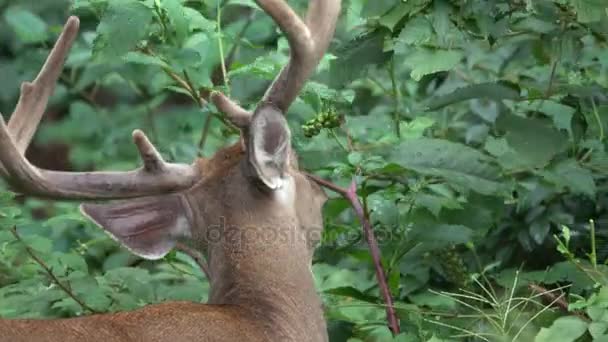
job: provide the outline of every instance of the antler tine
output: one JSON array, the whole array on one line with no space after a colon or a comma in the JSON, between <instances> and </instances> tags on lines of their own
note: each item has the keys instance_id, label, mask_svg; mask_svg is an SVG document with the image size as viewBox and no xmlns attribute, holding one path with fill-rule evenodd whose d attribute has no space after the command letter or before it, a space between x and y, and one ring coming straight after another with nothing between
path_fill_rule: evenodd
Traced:
<instances>
[{"instance_id":1,"label":"antler tine","mask_svg":"<svg viewBox=\"0 0 608 342\"><path fill-rule=\"evenodd\" d=\"M60 36L56 42L45 63L41 70L33 82L24 82L21 87L21 94L15 109L9 121L8 128L12 135L19 152L24 153L30 143L32 138L45 111L48 101L54 90L57 81L62 71L64 62L74 41L77 36L79 28L79 19L73 15L67 21Z\"/></svg>"},{"instance_id":2,"label":"antler tine","mask_svg":"<svg viewBox=\"0 0 608 342\"><path fill-rule=\"evenodd\" d=\"M333 35L340 10L341 0L311 0L309 6L305 24L299 17L283 0L256 0L257 4L270 15L287 37L290 47L290 59L287 65L283 68L266 93L261 104L272 104L285 113L315 69L328 47Z\"/></svg>"},{"instance_id":3,"label":"antler tine","mask_svg":"<svg viewBox=\"0 0 608 342\"><path fill-rule=\"evenodd\" d=\"M221 112L225 114L229 121L239 128L244 129L248 126L252 116L252 113L244 109L239 105L224 94L217 91L213 91L210 96L211 100L214 104Z\"/></svg>"},{"instance_id":4,"label":"antler tine","mask_svg":"<svg viewBox=\"0 0 608 342\"><path fill-rule=\"evenodd\" d=\"M200 171L196 165L191 165L167 163L163 161L160 155L142 132L138 130L134 131L133 138L136 145L144 162L144 167L131 171L67 172L38 169L29 162L18 149L11 136L3 119L0 116L0 161L6 170L8 181L14 186L23 191L35 196L74 200L79 199L89 200L94 199L118 199L138 197L176 191L188 188L194 184L200 177Z\"/></svg>"}]
</instances>

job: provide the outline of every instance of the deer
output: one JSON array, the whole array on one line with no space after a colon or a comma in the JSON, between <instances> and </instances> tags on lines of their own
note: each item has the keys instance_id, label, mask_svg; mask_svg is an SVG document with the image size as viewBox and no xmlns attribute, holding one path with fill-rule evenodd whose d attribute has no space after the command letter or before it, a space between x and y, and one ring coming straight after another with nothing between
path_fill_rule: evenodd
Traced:
<instances>
[{"instance_id":1,"label":"deer","mask_svg":"<svg viewBox=\"0 0 608 342\"><path fill-rule=\"evenodd\" d=\"M210 100L240 131L241 137L238 142L220 149L211 157L201 157L188 164L166 162L142 130L133 130L132 138L142 160L142 167L128 171L67 172L42 169L31 164L24 154L36 131L61 72L66 58L79 30L79 18L70 16L36 79L22 84L19 99L7 125L0 114L0 176L16 191L30 196L60 200L79 200L82 214L100 227L121 245L137 256L152 260L160 259L182 242L204 254L208 265L208 280L211 288L207 303L169 302L147 305L133 311L97 314L64 319L0 319L0 341L218 341L328 341L328 336L322 302L315 288L311 267L313 252L323 228L322 208L327 199L323 188L298 167L297 156L291 145L291 133L284 116L326 52L333 37L341 6L341 0L310 0L304 20L283 0L256 0L257 5L270 16L288 40L290 58L252 111L246 110L222 92L212 91Z\"/></svg>"}]
</instances>

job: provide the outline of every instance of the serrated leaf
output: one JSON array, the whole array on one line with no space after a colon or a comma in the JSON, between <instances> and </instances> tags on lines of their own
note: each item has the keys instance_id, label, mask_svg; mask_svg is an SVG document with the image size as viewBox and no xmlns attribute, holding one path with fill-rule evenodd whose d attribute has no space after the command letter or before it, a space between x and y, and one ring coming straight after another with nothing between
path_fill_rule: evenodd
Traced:
<instances>
[{"instance_id":1,"label":"serrated leaf","mask_svg":"<svg viewBox=\"0 0 608 342\"><path fill-rule=\"evenodd\" d=\"M597 191L596 185L593 176L592 172L581 167L575 160L570 159L559 163L554 167L541 173L541 174L545 179L561 188L565 188L573 193L586 195L593 199Z\"/></svg>"},{"instance_id":2,"label":"serrated leaf","mask_svg":"<svg viewBox=\"0 0 608 342\"><path fill-rule=\"evenodd\" d=\"M510 84L498 82L489 82L487 83L481 83L459 88L445 95L431 98L426 104L427 110L434 111L449 105L463 101L474 99L488 99L497 101L504 100L516 100L520 98L519 90Z\"/></svg>"},{"instance_id":3,"label":"serrated leaf","mask_svg":"<svg viewBox=\"0 0 608 342\"><path fill-rule=\"evenodd\" d=\"M389 160L399 164L405 168L410 169L422 174L442 177L448 182L484 194L496 194L505 190L498 177L500 171L493 163L491 158L470 147L445 140L421 138L407 141L400 144L392 151Z\"/></svg>"},{"instance_id":4,"label":"serrated leaf","mask_svg":"<svg viewBox=\"0 0 608 342\"><path fill-rule=\"evenodd\" d=\"M384 26L393 31L396 25L405 17L413 16L425 8L432 0L410 0L406 2L402 2L398 4L392 9L387 13L380 18L379 23Z\"/></svg>"},{"instance_id":5,"label":"serrated leaf","mask_svg":"<svg viewBox=\"0 0 608 342\"><path fill-rule=\"evenodd\" d=\"M244 74L247 75L255 75L260 76L264 79L270 80L275 77L276 73L279 69L279 66L274 63L267 57L259 57L252 63L244 65L235 65L232 70L229 71L228 75L232 77Z\"/></svg>"},{"instance_id":6,"label":"serrated leaf","mask_svg":"<svg viewBox=\"0 0 608 342\"><path fill-rule=\"evenodd\" d=\"M383 51L385 37L384 33L377 30L360 36L341 46L339 50L335 52L337 58L331 61L330 66L330 87L339 89L351 82L365 72L370 65L380 65L387 61L390 57L390 53Z\"/></svg>"},{"instance_id":7,"label":"serrated leaf","mask_svg":"<svg viewBox=\"0 0 608 342\"><path fill-rule=\"evenodd\" d=\"M437 72L450 70L458 64L463 56L463 52L456 50L436 50L425 48L419 48L404 59L403 63L411 69L411 77L418 82L423 76Z\"/></svg>"},{"instance_id":8,"label":"serrated leaf","mask_svg":"<svg viewBox=\"0 0 608 342\"><path fill-rule=\"evenodd\" d=\"M396 46L401 45L399 44L416 45L425 44L431 41L433 37L433 29L431 23L423 16L417 16L408 22L402 30L396 42ZM404 50L404 47L396 47L395 50Z\"/></svg>"},{"instance_id":9,"label":"serrated leaf","mask_svg":"<svg viewBox=\"0 0 608 342\"><path fill-rule=\"evenodd\" d=\"M145 37L147 33L147 27L152 19L152 14L151 10L140 2L133 0L112 0L105 11L97 28L97 36L94 41L93 52L93 56L100 60L112 60L123 56L128 52L136 47L137 43Z\"/></svg>"}]
</instances>

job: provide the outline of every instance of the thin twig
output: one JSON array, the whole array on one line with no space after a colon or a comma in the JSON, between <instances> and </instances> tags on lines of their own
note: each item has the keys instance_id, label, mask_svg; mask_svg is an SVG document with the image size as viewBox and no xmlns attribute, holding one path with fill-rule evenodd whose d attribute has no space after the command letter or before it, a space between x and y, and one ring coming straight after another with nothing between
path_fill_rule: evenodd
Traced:
<instances>
[{"instance_id":1,"label":"thin twig","mask_svg":"<svg viewBox=\"0 0 608 342\"><path fill-rule=\"evenodd\" d=\"M392 297L386 279L386 275L381 262L381 253L368 216L362 205L360 200L356 192L357 190L356 183L353 179L349 188L343 188L333 183L311 174L305 174L311 179L320 185L329 189L339 194L349 201L356 215L360 220L365 237L369 246L380 290L386 304L386 314L389 327L393 334L396 335L400 333L400 329L399 322L396 315Z\"/></svg>"},{"instance_id":2,"label":"thin twig","mask_svg":"<svg viewBox=\"0 0 608 342\"><path fill-rule=\"evenodd\" d=\"M64 284L54 275L52 271L45 263L42 259L38 257L31 247L24 241L18 233L16 227L12 227L10 230L13 235L18 241L24 245L25 250L28 254L45 272L51 280L54 283L79 305L85 310L89 311L92 313L99 313L81 300L73 293L69 287Z\"/></svg>"}]
</instances>

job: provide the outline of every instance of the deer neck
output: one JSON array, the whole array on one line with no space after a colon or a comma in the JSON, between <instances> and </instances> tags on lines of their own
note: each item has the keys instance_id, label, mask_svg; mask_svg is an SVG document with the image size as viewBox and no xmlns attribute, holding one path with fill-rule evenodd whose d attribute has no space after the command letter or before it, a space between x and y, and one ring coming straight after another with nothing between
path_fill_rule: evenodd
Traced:
<instances>
[{"instance_id":1,"label":"deer neck","mask_svg":"<svg viewBox=\"0 0 608 342\"><path fill-rule=\"evenodd\" d=\"M284 186L279 190L272 192L263 192L248 181L243 160L237 166L230 168L222 174L200 183L186 197L192 209L195 226L199 228L194 234L193 238L206 255L209 264L211 289L209 304L229 304L241 306L256 316L274 321L279 325L293 328L299 326L326 334L321 302L317 294L311 269L312 251L307 233L301 226L296 211L296 180L289 176Z\"/></svg>"}]
</instances>

